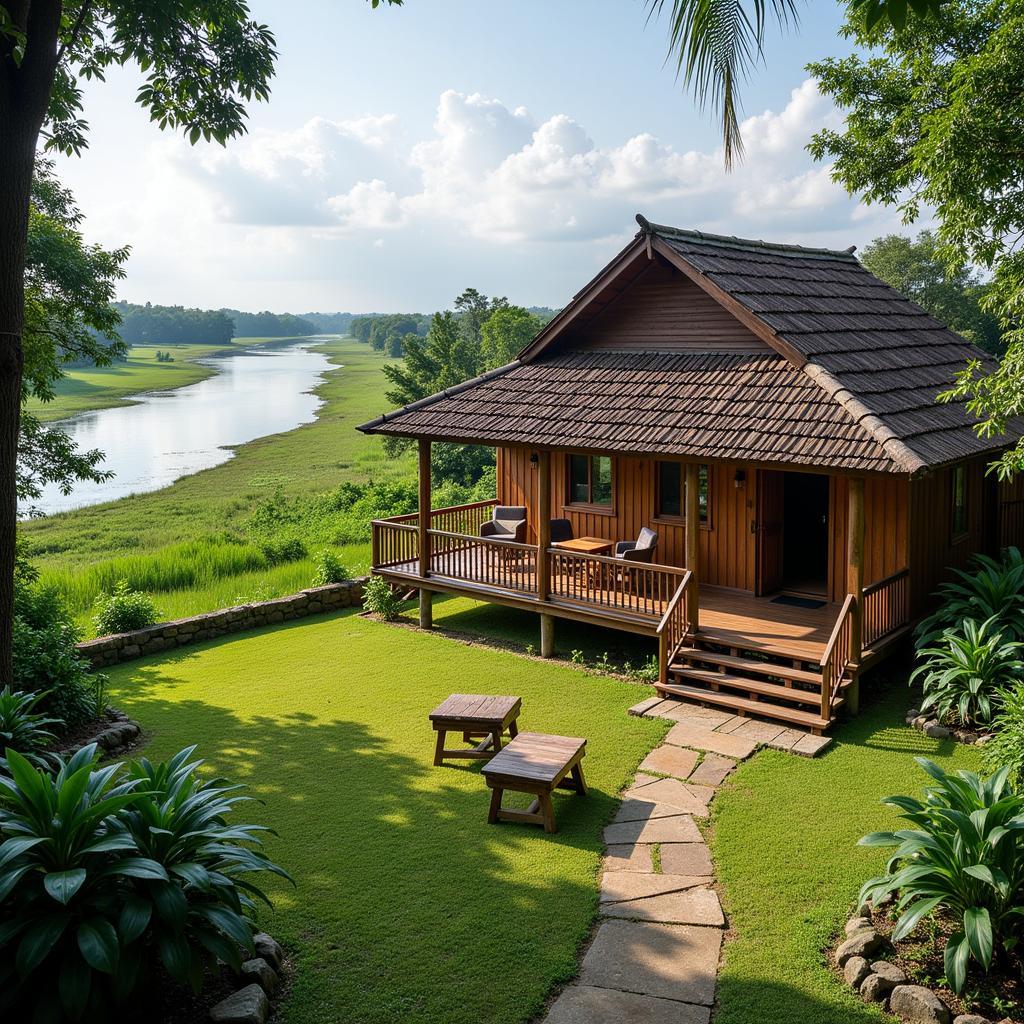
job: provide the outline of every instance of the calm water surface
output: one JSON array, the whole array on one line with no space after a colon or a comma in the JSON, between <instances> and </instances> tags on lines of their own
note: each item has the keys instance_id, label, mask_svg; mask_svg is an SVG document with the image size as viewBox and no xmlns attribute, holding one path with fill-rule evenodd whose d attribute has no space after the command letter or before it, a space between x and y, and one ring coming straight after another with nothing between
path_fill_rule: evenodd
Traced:
<instances>
[{"instance_id":1,"label":"calm water surface","mask_svg":"<svg viewBox=\"0 0 1024 1024\"><path fill-rule=\"evenodd\" d=\"M118 499L127 495L157 490L186 475L224 463L235 455L230 447L314 421L322 400L310 393L331 366L325 354L309 350L315 342L306 341L274 349L252 349L199 361L217 370L217 374L201 382L178 389L135 396L136 404L81 414L60 423L82 450L100 449L106 456L103 467L116 475L104 484L79 483L70 495L64 495L50 485L34 505L47 514Z\"/></svg>"}]
</instances>

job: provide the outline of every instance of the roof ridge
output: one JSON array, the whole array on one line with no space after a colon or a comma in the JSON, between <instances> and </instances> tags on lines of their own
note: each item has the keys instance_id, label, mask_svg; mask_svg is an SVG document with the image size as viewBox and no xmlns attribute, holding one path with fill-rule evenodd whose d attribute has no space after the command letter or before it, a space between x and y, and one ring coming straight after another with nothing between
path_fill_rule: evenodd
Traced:
<instances>
[{"instance_id":1,"label":"roof ridge","mask_svg":"<svg viewBox=\"0 0 1024 1024\"><path fill-rule=\"evenodd\" d=\"M808 360L800 369L838 404L873 438L895 465L908 474L915 474L927 468L927 463L902 440L877 414L873 412L829 371L820 364Z\"/></svg>"},{"instance_id":2,"label":"roof ridge","mask_svg":"<svg viewBox=\"0 0 1024 1024\"><path fill-rule=\"evenodd\" d=\"M687 229L653 223L638 213L635 218L643 233L679 238L686 238L706 244L727 248L758 251L765 250L798 256L825 257L839 259L845 262L859 263L854 255L854 246L846 250L837 250L825 248L804 246L790 243L777 243L716 234L693 229Z\"/></svg>"}]
</instances>

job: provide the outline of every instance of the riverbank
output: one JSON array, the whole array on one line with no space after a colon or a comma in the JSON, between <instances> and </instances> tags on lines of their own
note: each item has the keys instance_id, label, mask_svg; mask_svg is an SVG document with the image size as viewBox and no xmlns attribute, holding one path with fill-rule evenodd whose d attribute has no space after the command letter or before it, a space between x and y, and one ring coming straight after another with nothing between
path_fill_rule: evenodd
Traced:
<instances>
[{"instance_id":1,"label":"riverbank","mask_svg":"<svg viewBox=\"0 0 1024 1024\"><path fill-rule=\"evenodd\" d=\"M127 359L109 366L73 369L55 385L56 398L51 402L30 401L26 409L42 422L52 422L85 412L132 404L133 398L142 393L175 389L197 383L214 375L217 368L204 365L198 361L216 357L255 347L275 345L296 340L276 338L235 338L230 344L136 345L130 349ZM170 352L174 362L157 362L157 351Z\"/></svg>"},{"instance_id":2,"label":"riverbank","mask_svg":"<svg viewBox=\"0 0 1024 1024\"><path fill-rule=\"evenodd\" d=\"M387 383L381 371L386 357L349 337L318 342L315 348L327 355L332 367L314 393L324 401L315 421L285 433L268 436L238 447L235 457L223 465L183 478L165 489L23 523L20 531L29 555L48 581L65 587L100 564L116 559L189 557L182 545L202 539L215 546L217 537L231 531L243 533L257 507L279 494L285 499L306 497L337 488L341 483L392 482L414 478L414 457L387 458L380 439L359 434L354 428L388 408ZM298 590L312 583L315 551L310 557L263 569L205 579L199 584L154 594L164 617L177 617L248 600L267 599ZM365 570L369 555L367 543L335 548L352 573ZM80 622L88 622L89 611L79 603Z\"/></svg>"}]
</instances>

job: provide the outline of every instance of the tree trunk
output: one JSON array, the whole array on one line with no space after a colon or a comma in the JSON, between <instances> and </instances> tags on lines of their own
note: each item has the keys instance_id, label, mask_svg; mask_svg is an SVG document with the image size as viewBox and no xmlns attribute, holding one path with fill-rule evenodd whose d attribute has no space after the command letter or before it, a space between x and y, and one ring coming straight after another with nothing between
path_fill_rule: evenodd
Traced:
<instances>
[{"instance_id":1,"label":"tree trunk","mask_svg":"<svg viewBox=\"0 0 1024 1024\"><path fill-rule=\"evenodd\" d=\"M12 23L25 31L26 41L24 55L19 65L13 58L9 36L0 41L0 245L0 686L13 683L12 662L13 590L17 521L16 469L20 421L21 387L23 360L22 337L24 318L24 279L30 196L35 152L53 84L57 57L57 46L62 4L56 0L18 0L5 4Z\"/></svg>"}]
</instances>

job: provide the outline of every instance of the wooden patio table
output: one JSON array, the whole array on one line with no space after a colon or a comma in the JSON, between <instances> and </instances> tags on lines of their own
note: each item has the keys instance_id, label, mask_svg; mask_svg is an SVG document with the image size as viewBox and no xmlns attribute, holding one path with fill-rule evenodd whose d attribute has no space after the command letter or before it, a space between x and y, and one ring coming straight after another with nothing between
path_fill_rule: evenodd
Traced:
<instances>
[{"instance_id":1,"label":"wooden patio table","mask_svg":"<svg viewBox=\"0 0 1024 1024\"><path fill-rule=\"evenodd\" d=\"M587 536L581 537L555 543L551 546L561 549L583 554L598 555L607 554L613 550L615 542L602 538Z\"/></svg>"},{"instance_id":2,"label":"wooden patio table","mask_svg":"<svg viewBox=\"0 0 1024 1024\"><path fill-rule=\"evenodd\" d=\"M495 696L472 694L452 694L428 715L437 734L434 761L435 766L440 766L445 758L482 759L501 751L502 734L507 730L513 739L518 735L517 719L521 710L521 698L510 696ZM468 742L477 737L483 737L482 741L472 748L445 749L446 734L450 731L462 732L464 740Z\"/></svg>"},{"instance_id":3,"label":"wooden patio table","mask_svg":"<svg viewBox=\"0 0 1024 1024\"><path fill-rule=\"evenodd\" d=\"M492 792L488 822L511 821L543 825L546 833L557 831L551 797L555 788L566 788L582 796L587 793L581 763L585 750L587 739L525 732L515 738L481 770ZM533 794L535 798L527 810L501 807L505 790Z\"/></svg>"}]
</instances>

